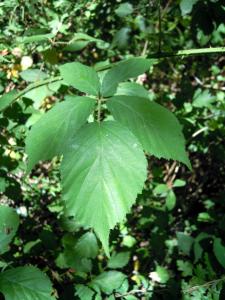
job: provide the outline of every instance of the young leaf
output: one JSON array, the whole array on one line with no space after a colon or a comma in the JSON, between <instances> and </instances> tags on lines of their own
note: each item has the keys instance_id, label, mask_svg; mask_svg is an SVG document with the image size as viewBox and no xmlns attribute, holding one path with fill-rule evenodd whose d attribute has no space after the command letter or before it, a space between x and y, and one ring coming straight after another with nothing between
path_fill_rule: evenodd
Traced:
<instances>
[{"instance_id":1,"label":"young leaf","mask_svg":"<svg viewBox=\"0 0 225 300\"><path fill-rule=\"evenodd\" d=\"M1 254L5 253L8 249L8 244L10 243L14 236L18 228L19 224L19 218L15 210L7 206L0 206L0 254Z\"/></svg>"},{"instance_id":2,"label":"young leaf","mask_svg":"<svg viewBox=\"0 0 225 300\"><path fill-rule=\"evenodd\" d=\"M128 263L130 258L130 253L128 252L119 252L121 253L116 253L110 257L109 261L108 262L108 268L114 269L121 268L125 267Z\"/></svg>"},{"instance_id":3,"label":"young leaf","mask_svg":"<svg viewBox=\"0 0 225 300\"><path fill-rule=\"evenodd\" d=\"M84 65L78 62L74 62L72 63L67 63L61 66L60 67L60 73L64 80L67 84L72 86L82 92L92 95L98 96L100 91L100 83L98 75L94 68Z\"/></svg>"},{"instance_id":4,"label":"young leaf","mask_svg":"<svg viewBox=\"0 0 225 300\"><path fill-rule=\"evenodd\" d=\"M28 155L28 171L30 171L36 163L40 160L46 160L51 159L55 156L62 154L65 148L70 137L74 135L79 128L84 124L87 118L90 114L94 107L95 102L93 99L86 97L71 96L67 96L65 101L57 104L56 103L55 107L48 112L42 117L38 121L31 129L26 139L26 152Z\"/></svg>"},{"instance_id":5,"label":"young leaf","mask_svg":"<svg viewBox=\"0 0 225 300\"><path fill-rule=\"evenodd\" d=\"M135 201L137 194L141 192L146 176L146 170L147 168L146 159L139 143L133 134L117 122L91 123L81 128L73 141L71 139L71 146L67 153L65 152L61 166L63 194L66 204L67 214L75 216L82 225L93 227L96 233L100 239L107 254L109 255L108 242L109 232L117 223L122 221L132 205Z\"/></svg>"},{"instance_id":6,"label":"young leaf","mask_svg":"<svg viewBox=\"0 0 225 300\"><path fill-rule=\"evenodd\" d=\"M52 300L57 299L51 295L53 291L51 283L48 277L38 269L34 267L30 266L25 267L20 267L8 270L0 274L0 290L3 294L5 296L5 300L36 300Z\"/></svg>"},{"instance_id":7,"label":"young leaf","mask_svg":"<svg viewBox=\"0 0 225 300\"><path fill-rule=\"evenodd\" d=\"M116 96L107 101L107 106L115 119L128 127L139 140L146 151L159 158L172 159L180 161L187 165L190 169L191 166L187 155L185 151L185 142L180 125L176 117L168 110L162 106L147 99L128 96Z\"/></svg>"},{"instance_id":8,"label":"young leaf","mask_svg":"<svg viewBox=\"0 0 225 300\"><path fill-rule=\"evenodd\" d=\"M113 291L118 289L122 285L124 280L126 279L126 275L120 272L116 271L107 271L109 272L104 272L99 275L92 281L91 285L94 287L100 288L100 290L107 294L111 294Z\"/></svg>"},{"instance_id":9,"label":"young leaf","mask_svg":"<svg viewBox=\"0 0 225 300\"><path fill-rule=\"evenodd\" d=\"M117 87L119 83L133 77L137 77L138 75L142 74L150 68L151 64L151 60L149 59L142 58L138 57L140 58L132 58L121 62L116 65L109 70L106 74L103 79L101 90L101 93L104 97L108 97L114 95L116 91Z\"/></svg>"},{"instance_id":10,"label":"young leaf","mask_svg":"<svg viewBox=\"0 0 225 300\"><path fill-rule=\"evenodd\" d=\"M77 295L78 296L80 300L92 300L94 295L95 294L93 290L92 290L88 287L82 284L76 284L75 287L76 291L75 295Z\"/></svg>"}]
</instances>

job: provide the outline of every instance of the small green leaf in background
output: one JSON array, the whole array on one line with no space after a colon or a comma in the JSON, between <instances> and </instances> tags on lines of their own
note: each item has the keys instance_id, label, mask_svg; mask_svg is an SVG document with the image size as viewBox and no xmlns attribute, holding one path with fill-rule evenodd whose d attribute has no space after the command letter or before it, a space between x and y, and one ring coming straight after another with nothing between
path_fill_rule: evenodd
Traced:
<instances>
[{"instance_id":1,"label":"small green leaf in background","mask_svg":"<svg viewBox=\"0 0 225 300\"><path fill-rule=\"evenodd\" d=\"M195 261L194 261L195 263L202 257L203 249L201 245L200 244L201 241L205 239L210 238L210 235L206 233L203 232L199 234L194 240L194 244L193 248L195 257Z\"/></svg>"},{"instance_id":2,"label":"small green leaf in background","mask_svg":"<svg viewBox=\"0 0 225 300\"><path fill-rule=\"evenodd\" d=\"M137 77L137 76L142 74L150 68L151 64L151 60L139 57L135 58L131 58L120 62L116 65L111 68L106 74L103 79L101 90L101 94L105 97L107 97L111 96L115 94L119 83L123 81L125 81L130 78Z\"/></svg>"},{"instance_id":3,"label":"small green leaf in background","mask_svg":"<svg viewBox=\"0 0 225 300\"><path fill-rule=\"evenodd\" d=\"M169 189L168 185L166 184L159 184L154 188L153 193L157 195L163 195L168 193Z\"/></svg>"},{"instance_id":4,"label":"small green leaf in background","mask_svg":"<svg viewBox=\"0 0 225 300\"><path fill-rule=\"evenodd\" d=\"M98 250L98 247L97 240L93 232L86 232L78 241L74 249L78 256L79 255L81 257L94 258L97 256L99 248Z\"/></svg>"},{"instance_id":5,"label":"small green leaf in background","mask_svg":"<svg viewBox=\"0 0 225 300\"><path fill-rule=\"evenodd\" d=\"M168 270L165 268L161 266L157 265L156 269L155 271L150 273L150 277L153 281L158 282L164 284L168 281L170 277L169 274Z\"/></svg>"},{"instance_id":6,"label":"small green leaf in background","mask_svg":"<svg viewBox=\"0 0 225 300\"><path fill-rule=\"evenodd\" d=\"M82 225L92 227L101 241L108 256L109 255L108 242L109 234L110 230L118 223L122 221L132 205L135 201L138 193L142 191L143 185L146 178L147 165L145 156L138 141L132 133L126 128L117 122L113 121L97 123L91 123L81 128L70 144L70 148L65 152L61 166L63 193L63 197L65 201L67 214L75 216Z\"/></svg>"},{"instance_id":7,"label":"small green leaf in background","mask_svg":"<svg viewBox=\"0 0 225 300\"><path fill-rule=\"evenodd\" d=\"M0 290L3 294L5 296L5 300L48 300L52 300L57 299L51 295L53 291L52 285L48 277L38 269L36 267L28 266L25 267L19 267L8 270L0 274Z\"/></svg>"},{"instance_id":8,"label":"small green leaf in background","mask_svg":"<svg viewBox=\"0 0 225 300\"><path fill-rule=\"evenodd\" d=\"M200 0L181 0L180 3L180 8L182 13L182 17L183 16L187 14L191 13L193 6Z\"/></svg>"},{"instance_id":9,"label":"small green leaf in background","mask_svg":"<svg viewBox=\"0 0 225 300\"><path fill-rule=\"evenodd\" d=\"M94 68L84 65L78 62L74 62L72 63L67 63L63 65L61 65L59 69L62 77L67 84L72 86L82 92L92 95L98 96L100 91L100 83L98 75Z\"/></svg>"},{"instance_id":10,"label":"small green leaf in background","mask_svg":"<svg viewBox=\"0 0 225 300\"><path fill-rule=\"evenodd\" d=\"M176 196L174 192L172 191L174 190L170 190L167 195L166 198L166 204L165 202L166 207L169 211L173 210L176 205Z\"/></svg>"},{"instance_id":11,"label":"small green leaf in background","mask_svg":"<svg viewBox=\"0 0 225 300\"><path fill-rule=\"evenodd\" d=\"M210 107L212 103L216 101L216 96L213 96L210 92L210 91L206 89L206 90L197 89L194 95L193 100L193 106L199 108L206 107Z\"/></svg>"},{"instance_id":12,"label":"small green leaf in background","mask_svg":"<svg viewBox=\"0 0 225 300\"><path fill-rule=\"evenodd\" d=\"M13 90L5 94L0 97L0 112L9 106L14 100L17 93L15 90Z\"/></svg>"},{"instance_id":13,"label":"small green leaf in background","mask_svg":"<svg viewBox=\"0 0 225 300\"><path fill-rule=\"evenodd\" d=\"M222 265L224 269L225 267L225 246L222 245L222 242L220 238L215 238L214 240L213 247L213 251L218 261L221 265L221 267Z\"/></svg>"},{"instance_id":14,"label":"small green leaf in background","mask_svg":"<svg viewBox=\"0 0 225 300\"><path fill-rule=\"evenodd\" d=\"M186 185L186 182L184 180L176 179L173 184L173 187L182 187Z\"/></svg>"},{"instance_id":15,"label":"small green leaf in background","mask_svg":"<svg viewBox=\"0 0 225 300\"><path fill-rule=\"evenodd\" d=\"M182 232L177 232L176 234L178 242L178 246L179 250L183 252L184 254L189 255L190 255L191 248L194 241L194 238Z\"/></svg>"},{"instance_id":16,"label":"small green leaf in background","mask_svg":"<svg viewBox=\"0 0 225 300\"><path fill-rule=\"evenodd\" d=\"M33 82L46 79L47 78L47 74L42 71L39 69L29 69L27 70L26 70L20 73L20 75L22 78L24 80L28 82Z\"/></svg>"},{"instance_id":17,"label":"small green leaf in background","mask_svg":"<svg viewBox=\"0 0 225 300\"><path fill-rule=\"evenodd\" d=\"M175 116L168 110L162 106L154 102L144 98L125 96L114 96L107 101L107 106L115 119L128 128L138 138L142 145L144 150L151 154L159 158L172 159L182 162L191 168L190 162L185 149L185 141L180 123Z\"/></svg>"},{"instance_id":18,"label":"small green leaf in background","mask_svg":"<svg viewBox=\"0 0 225 300\"><path fill-rule=\"evenodd\" d=\"M118 15L120 17L124 17L128 15L132 14L133 10L133 7L131 3L127 2L120 4L118 8L115 11L116 15Z\"/></svg>"},{"instance_id":19,"label":"small green leaf in background","mask_svg":"<svg viewBox=\"0 0 225 300\"><path fill-rule=\"evenodd\" d=\"M49 111L42 116L32 127L26 139L26 152L28 155L28 171L30 171L38 161L51 159L55 156L62 154L71 136L73 136L76 132L86 121L94 107L95 101L92 99L87 97L71 96L67 96L64 101L57 104Z\"/></svg>"},{"instance_id":20,"label":"small green leaf in background","mask_svg":"<svg viewBox=\"0 0 225 300\"><path fill-rule=\"evenodd\" d=\"M112 43L112 46L116 46L120 49L123 49L127 47L129 43L130 34L131 32L131 28L129 27L123 27L115 33Z\"/></svg>"},{"instance_id":21,"label":"small green leaf in background","mask_svg":"<svg viewBox=\"0 0 225 300\"><path fill-rule=\"evenodd\" d=\"M30 99L34 102L33 104L34 108L38 109L42 104L46 97L48 97L56 93L59 89L61 85L61 81L57 81L59 82L55 82L48 84L43 85L33 89L24 94L23 97Z\"/></svg>"},{"instance_id":22,"label":"small green leaf in background","mask_svg":"<svg viewBox=\"0 0 225 300\"><path fill-rule=\"evenodd\" d=\"M103 292L107 294L111 294L112 292L117 290L122 285L124 280L126 279L126 275L120 272L116 271L107 271L109 272L104 272L99 275L92 280L91 286L93 286L93 288L98 288Z\"/></svg>"},{"instance_id":23,"label":"small green leaf in background","mask_svg":"<svg viewBox=\"0 0 225 300\"><path fill-rule=\"evenodd\" d=\"M110 258L108 262L108 268L114 269L121 268L122 268L128 264L130 257L130 253L128 252L123 252L119 253L114 253Z\"/></svg>"},{"instance_id":24,"label":"small green leaf in background","mask_svg":"<svg viewBox=\"0 0 225 300\"><path fill-rule=\"evenodd\" d=\"M75 295L77 295L78 296L80 300L92 300L94 295L94 291L92 290L87 286L80 284L76 284L75 287L76 291Z\"/></svg>"},{"instance_id":25,"label":"small green leaf in background","mask_svg":"<svg viewBox=\"0 0 225 300\"><path fill-rule=\"evenodd\" d=\"M193 270L193 266L189 261L177 260L177 264L178 270L182 272L182 275L183 277L192 276Z\"/></svg>"},{"instance_id":26,"label":"small green leaf in background","mask_svg":"<svg viewBox=\"0 0 225 300\"><path fill-rule=\"evenodd\" d=\"M0 208L0 254L4 253L8 250L8 246L11 241L16 233L17 230L19 225L19 218L17 214L13 208L6 206L1 205Z\"/></svg>"}]
</instances>

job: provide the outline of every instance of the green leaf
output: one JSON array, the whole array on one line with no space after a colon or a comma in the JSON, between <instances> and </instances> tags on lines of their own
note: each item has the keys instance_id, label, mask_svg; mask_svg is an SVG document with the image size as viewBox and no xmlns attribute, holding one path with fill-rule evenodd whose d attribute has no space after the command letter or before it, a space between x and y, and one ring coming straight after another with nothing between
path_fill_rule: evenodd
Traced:
<instances>
[{"instance_id":1,"label":"green leaf","mask_svg":"<svg viewBox=\"0 0 225 300\"><path fill-rule=\"evenodd\" d=\"M128 263L130 258L130 253L128 252L122 252L120 253L116 253L110 257L109 261L108 262L108 268L114 269L121 268L125 267Z\"/></svg>"},{"instance_id":2,"label":"green leaf","mask_svg":"<svg viewBox=\"0 0 225 300\"><path fill-rule=\"evenodd\" d=\"M116 94L117 95L121 95L136 96L149 99L149 94L147 90L141 85L137 83L133 82L122 82L124 83L120 83L117 89Z\"/></svg>"},{"instance_id":3,"label":"green leaf","mask_svg":"<svg viewBox=\"0 0 225 300\"><path fill-rule=\"evenodd\" d=\"M182 13L182 17L183 16L187 14L191 13L193 6L200 0L181 0L180 4L180 8Z\"/></svg>"},{"instance_id":4,"label":"green leaf","mask_svg":"<svg viewBox=\"0 0 225 300\"><path fill-rule=\"evenodd\" d=\"M113 47L117 46L119 49L123 49L127 47L128 46L131 30L131 28L129 27L123 27L119 30L118 30L114 36L112 43L112 47Z\"/></svg>"},{"instance_id":5,"label":"green leaf","mask_svg":"<svg viewBox=\"0 0 225 300\"><path fill-rule=\"evenodd\" d=\"M71 146L68 152L65 152L61 166L63 192L63 196L65 200L67 213L75 216L82 225L93 227L96 233L100 239L107 254L109 256L108 242L109 232L117 223L122 221L132 205L135 201L137 194L141 192L146 176L146 159L139 143L132 133L117 122L112 122L92 123L81 128L73 141L71 139Z\"/></svg>"},{"instance_id":6,"label":"green leaf","mask_svg":"<svg viewBox=\"0 0 225 300\"><path fill-rule=\"evenodd\" d=\"M158 275L160 279L160 283L166 283L169 279L170 278L169 273L167 269L158 265L156 268L156 272Z\"/></svg>"},{"instance_id":7,"label":"green leaf","mask_svg":"<svg viewBox=\"0 0 225 300\"><path fill-rule=\"evenodd\" d=\"M177 260L177 264L178 270L182 272L182 275L183 277L192 276L193 272L193 266L189 261Z\"/></svg>"},{"instance_id":8,"label":"green leaf","mask_svg":"<svg viewBox=\"0 0 225 300\"><path fill-rule=\"evenodd\" d=\"M177 232L176 236L177 234L178 246L179 250L180 250L187 255L190 255L191 248L194 241L194 239L190 236L182 232Z\"/></svg>"},{"instance_id":9,"label":"green leaf","mask_svg":"<svg viewBox=\"0 0 225 300\"><path fill-rule=\"evenodd\" d=\"M193 106L199 108L206 107L210 107L212 103L216 101L216 96L212 95L208 89L207 89L203 91L201 89L197 89L197 90L194 95L193 100Z\"/></svg>"},{"instance_id":10,"label":"green leaf","mask_svg":"<svg viewBox=\"0 0 225 300\"><path fill-rule=\"evenodd\" d=\"M124 17L128 15L132 14L133 10L133 8L132 4L128 3L130 2L126 2L121 4L120 4L118 8L115 11L116 15L118 15L120 17Z\"/></svg>"},{"instance_id":11,"label":"green leaf","mask_svg":"<svg viewBox=\"0 0 225 300\"><path fill-rule=\"evenodd\" d=\"M107 271L109 272L104 272L102 273L93 280L91 284L93 287L97 286L103 292L107 294L111 294L113 291L118 289L122 284L126 277L127 276L122 273L117 271Z\"/></svg>"},{"instance_id":12,"label":"green leaf","mask_svg":"<svg viewBox=\"0 0 225 300\"><path fill-rule=\"evenodd\" d=\"M14 101L15 97L16 93L17 94L15 90L13 90L9 92L0 97L0 112L4 110L6 108Z\"/></svg>"},{"instance_id":13,"label":"green leaf","mask_svg":"<svg viewBox=\"0 0 225 300\"><path fill-rule=\"evenodd\" d=\"M67 63L61 66L60 67L60 73L64 80L67 84L72 86L82 92L92 95L98 96L100 91L100 83L97 72L96 72L94 68L84 65L78 62L75 62L71 63Z\"/></svg>"},{"instance_id":14,"label":"green leaf","mask_svg":"<svg viewBox=\"0 0 225 300\"><path fill-rule=\"evenodd\" d=\"M115 96L107 101L107 106L115 119L130 129L140 141L144 149L152 155L154 155L159 158L172 159L180 161L187 165L190 169L191 166L187 155L185 151L185 142L180 125L176 117L168 110L162 106L145 98L141 98L128 96Z\"/></svg>"},{"instance_id":15,"label":"green leaf","mask_svg":"<svg viewBox=\"0 0 225 300\"><path fill-rule=\"evenodd\" d=\"M76 286L75 284L76 291L75 295L77 295L78 296L80 300L91 300L93 299L94 291L93 291L88 287L82 284L77 284Z\"/></svg>"},{"instance_id":16,"label":"green leaf","mask_svg":"<svg viewBox=\"0 0 225 300\"><path fill-rule=\"evenodd\" d=\"M176 196L174 192L172 191L174 190L170 190L167 195L166 199L166 203L165 204L167 208L169 211L173 210L176 204Z\"/></svg>"},{"instance_id":17,"label":"green leaf","mask_svg":"<svg viewBox=\"0 0 225 300\"><path fill-rule=\"evenodd\" d=\"M52 300L57 299L51 295L53 291L51 283L48 277L38 269L34 267L30 266L20 267L8 270L0 274L0 290L4 295L6 300L20 300L24 299L29 300Z\"/></svg>"},{"instance_id":18,"label":"green leaf","mask_svg":"<svg viewBox=\"0 0 225 300\"><path fill-rule=\"evenodd\" d=\"M47 74L42 71L39 69L27 69L29 70L22 71L20 74L21 78L28 82L34 82L40 80L46 79L47 78Z\"/></svg>"},{"instance_id":19,"label":"green leaf","mask_svg":"<svg viewBox=\"0 0 225 300\"><path fill-rule=\"evenodd\" d=\"M46 160L51 159L55 156L62 155L65 148L70 137L74 135L79 128L84 124L87 118L90 114L94 107L95 102L93 99L86 97L71 96L67 96L65 101L57 104L49 111L39 119L37 123L32 127L26 139L26 152L28 155L28 171L30 171L37 162L41 160Z\"/></svg>"},{"instance_id":20,"label":"green leaf","mask_svg":"<svg viewBox=\"0 0 225 300\"><path fill-rule=\"evenodd\" d=\"M151 60L139 57L135 58L133 58L120 62L110 69L106 74L103 79L101 90L101 94L105 97L108 97L114 95L116 91L117 87L119 83L126 80L130 78L136 77L141 74L142 74L150 68L151 64Z\"/></svg>"},{"instance_id":21,"label":"green leaf","mask_svg":"<svg viewBox=\"0 0 225 300\"><path fill-rule=\"evenodd\" d=\"M37 43L49 41L49 39L53 38L54 36L54 34L50 33L46 34L43 34L30 36L18 37L16 40L16 41L18 44L35 43L35 42Z\"/></svg>"},{"instance_id":22,"label":"green leaf","mask_svg":"<svg viewBox=\"0 0 225 300\"><path fill-rule=\"evenodd\" d=\"M221 267L222 265L224 269L225 267L225 247L223 246L220 238L215 238L214 241L213 247L213 251L218 261L221 265Z\"/></svg>"},{"instance_id":23,"label":"green leaf","mask_svg":"<svg viewBox=\"0 0 225 300\"><path fill-rule=\"evenodd\" d=\"M87 232L80 238L76 244L75 249L74 249L77 255L78 255L81 257L94 258L97 256L99 248L98 250L98 247L97 240L93 232Z\"/></svg>"},{"instance_id":24,"label":"green leaf","mask_svg":"<svg viewBox=\"0 0 225 300\"><path fill-rule=\"evenodd\" d=\"M8 246L11 241L13 238L18 228L19 224L19 218L15 210L7 206L0 206L0 254L1 254L5 253L8 249Z\"/></svg>"},{"instance_id":25,"label":"green leaf","mask_svg":"<svg viewBox=\"0 0 225 300\"><path fill-rule=\"evenodd\" d=\"M194 241L194 245L193 247L195 259L194 263L195 263L202 257L203 249L200 243L201 241L205 239L210 238L210 235L206 234L208 233L203 232L201 233L196 237Z\"/></svg>"}]
</instances>

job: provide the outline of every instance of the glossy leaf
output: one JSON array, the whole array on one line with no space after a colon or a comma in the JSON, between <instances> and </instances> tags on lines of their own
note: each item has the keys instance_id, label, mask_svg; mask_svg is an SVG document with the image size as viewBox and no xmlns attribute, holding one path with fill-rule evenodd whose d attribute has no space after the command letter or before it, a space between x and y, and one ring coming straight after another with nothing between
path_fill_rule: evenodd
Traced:
<instances>
[{"instance_id":1,"label":"glossy leaf","mask_svg":"<svg viewBox=\"0 0 225 300\"><path fill-rule=\"evenodd\" d=\"M94 68L84 65L78 62L74 62L72 63L67 63L61 66L60 67L60 73L64 80L67 84L72 86L80 91L88 94L97 96L99 95L100 87L100 83L97 72L96 72Z\"/></svg>"},{"instance_id":2,"label":"glossy leaf","mask_svg":"<svg viewBox=\"0 0 225 300\"><path fill-rule=\"evenodd\" d=\"M0 274L0 290L4 295L6 300L20 300L24 299L29 300L52 300L57 299L51 295L53 291L51 283L48 277L38 269L34 267L30 266L20 267L8 270Z\"/></svg>"},{"instance_id":3,"label":"glossy leaf","mask_svg":"<svg viewBox=\"0 0 225 300\"><path fill-rule=\"evenodd\" d=\"M72 142L70 149L64 156L61 167L63 191L63 196L65 200L67 213L76 217L79 222L85 226L92 226L103 244L105 250L109 255L108 242L109 232L117 223L122 221L132 205L135 201L137 194L141 192L146 176L146 159L139 143L133 134L128 130L116 122L102 122L101 124L97 123L91 123L81 128Z\"/></svg>"},{"instance_id":4,"label":"glossy leaf","mask_svg":"<svg viewBox=\"0 0 225 300\"><path fill-rule=\"evenodd\" d=\"M84 124L94 107L95 102L92 98L85 97L67 96L65 101L60 103L56 104L54 108L41 117L35 125L31 129L26 139L26 152L28 155L28 171L30 171L37 162L41 160L46 160L51 159L55 156L62 154L65 148L70 137L74 135L79 128Z\"/></svg>"},{"instance_id":5,"label":"glossy leaf","mask_svg":"<svg viewBox=\"0 0 225 300\"><path fill-rule=\"evenodd\" d=\"M19 218L15 210L10 207L6 206L0 206L0 254L4 253L8 250L8 246L11 241L13 238L18 228L19 224Z\"/></svg>"},{"instance_id":6,"label":"glossy leaf","mask_svg":"<svg viewBox=\"0 0 225 300\"><path fill-rule=\"evenodd\" d=\"M149 94L147 90L141 85L137 83L133 82L122 82L124 83L120 83L117 89L116 94L117 95L137 96L140 97L149 99Z\"/></svg>"},{"instance_id":7,"label":"glossy leaf","mask_svg":"<svg viewBox=\"0 0 225 300\"><path fill-rule=\"evenodd\" d=\"M119 83L126 80L130 78L136 77L141 74L142 74L150 68L151 64L151 60L139 57L137 58L133 58L120 62L108 71L103 79L101 90L101 92L104 97L108 97L114 95L116 91L117 87Z\"/></svg>"},{"instance_id":8,"label":"glossy leaf","mask_svg":"<svg viewBox=\"0 0 225 300\"><path fill-rule=\"evenodd\" d=\"M185 142L180 125L176 117L168 110L162 106L145 98L126 96L114 96L107 103L107 105L114 118L122 124L128 127L136 136L142 144L144 150L151 154L159 158L171 159L180 161L187 165L190 169L191 166L187 155L185 151Z\"/></svg>"}]
</instances>

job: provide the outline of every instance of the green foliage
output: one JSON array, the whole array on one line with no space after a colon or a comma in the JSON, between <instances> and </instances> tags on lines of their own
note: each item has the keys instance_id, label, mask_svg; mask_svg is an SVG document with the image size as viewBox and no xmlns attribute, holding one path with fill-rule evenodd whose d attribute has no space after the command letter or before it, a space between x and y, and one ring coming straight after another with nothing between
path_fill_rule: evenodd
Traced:
<instances>
[{"instance_id":1,"label":"green foliage","mask_svg":"<svg viewBox=\"0 0 225 300\"><path fill-rule=\"evenodd\" d=\"M28 266L26 267L20 267L5 271L0 276L0 290L4 295L6 300L13 300L26 299L31 300L35 299L40 300L50 300L57 299L51 295L53 291L51 283L47 276L35 267Z\"/></svg>"},{"instance_id":2,"label":"green foliage","mask_svg":"<svg viewBox=\"0 0 225 300\"><path fill-rule=\"evenodd\" d=\"M0 248L0 299L35 299L82 300L149 299L220 300L225 298L224 277L224 212L225 102L223 53L197 56L181 56L177 50L190 54L193 48L223 47L225 34L225 13L223 0L173 1L89 1L78 0L34 1L4 0L0 5Z\"/></svg>"},{"instance_id":3,"label":"green foliage","mask_svg":"<svg viewBox=\"0 0 225 300\"><path fill-rule=\"evenodd\" d=\"M19 220L18 216L15 211L11 208L7 206L0 206L0 221L1 219L0 228L0 255L8 250L8 246L14 236L15 235L19 225Z\"/></svg>"}]
</instances>

